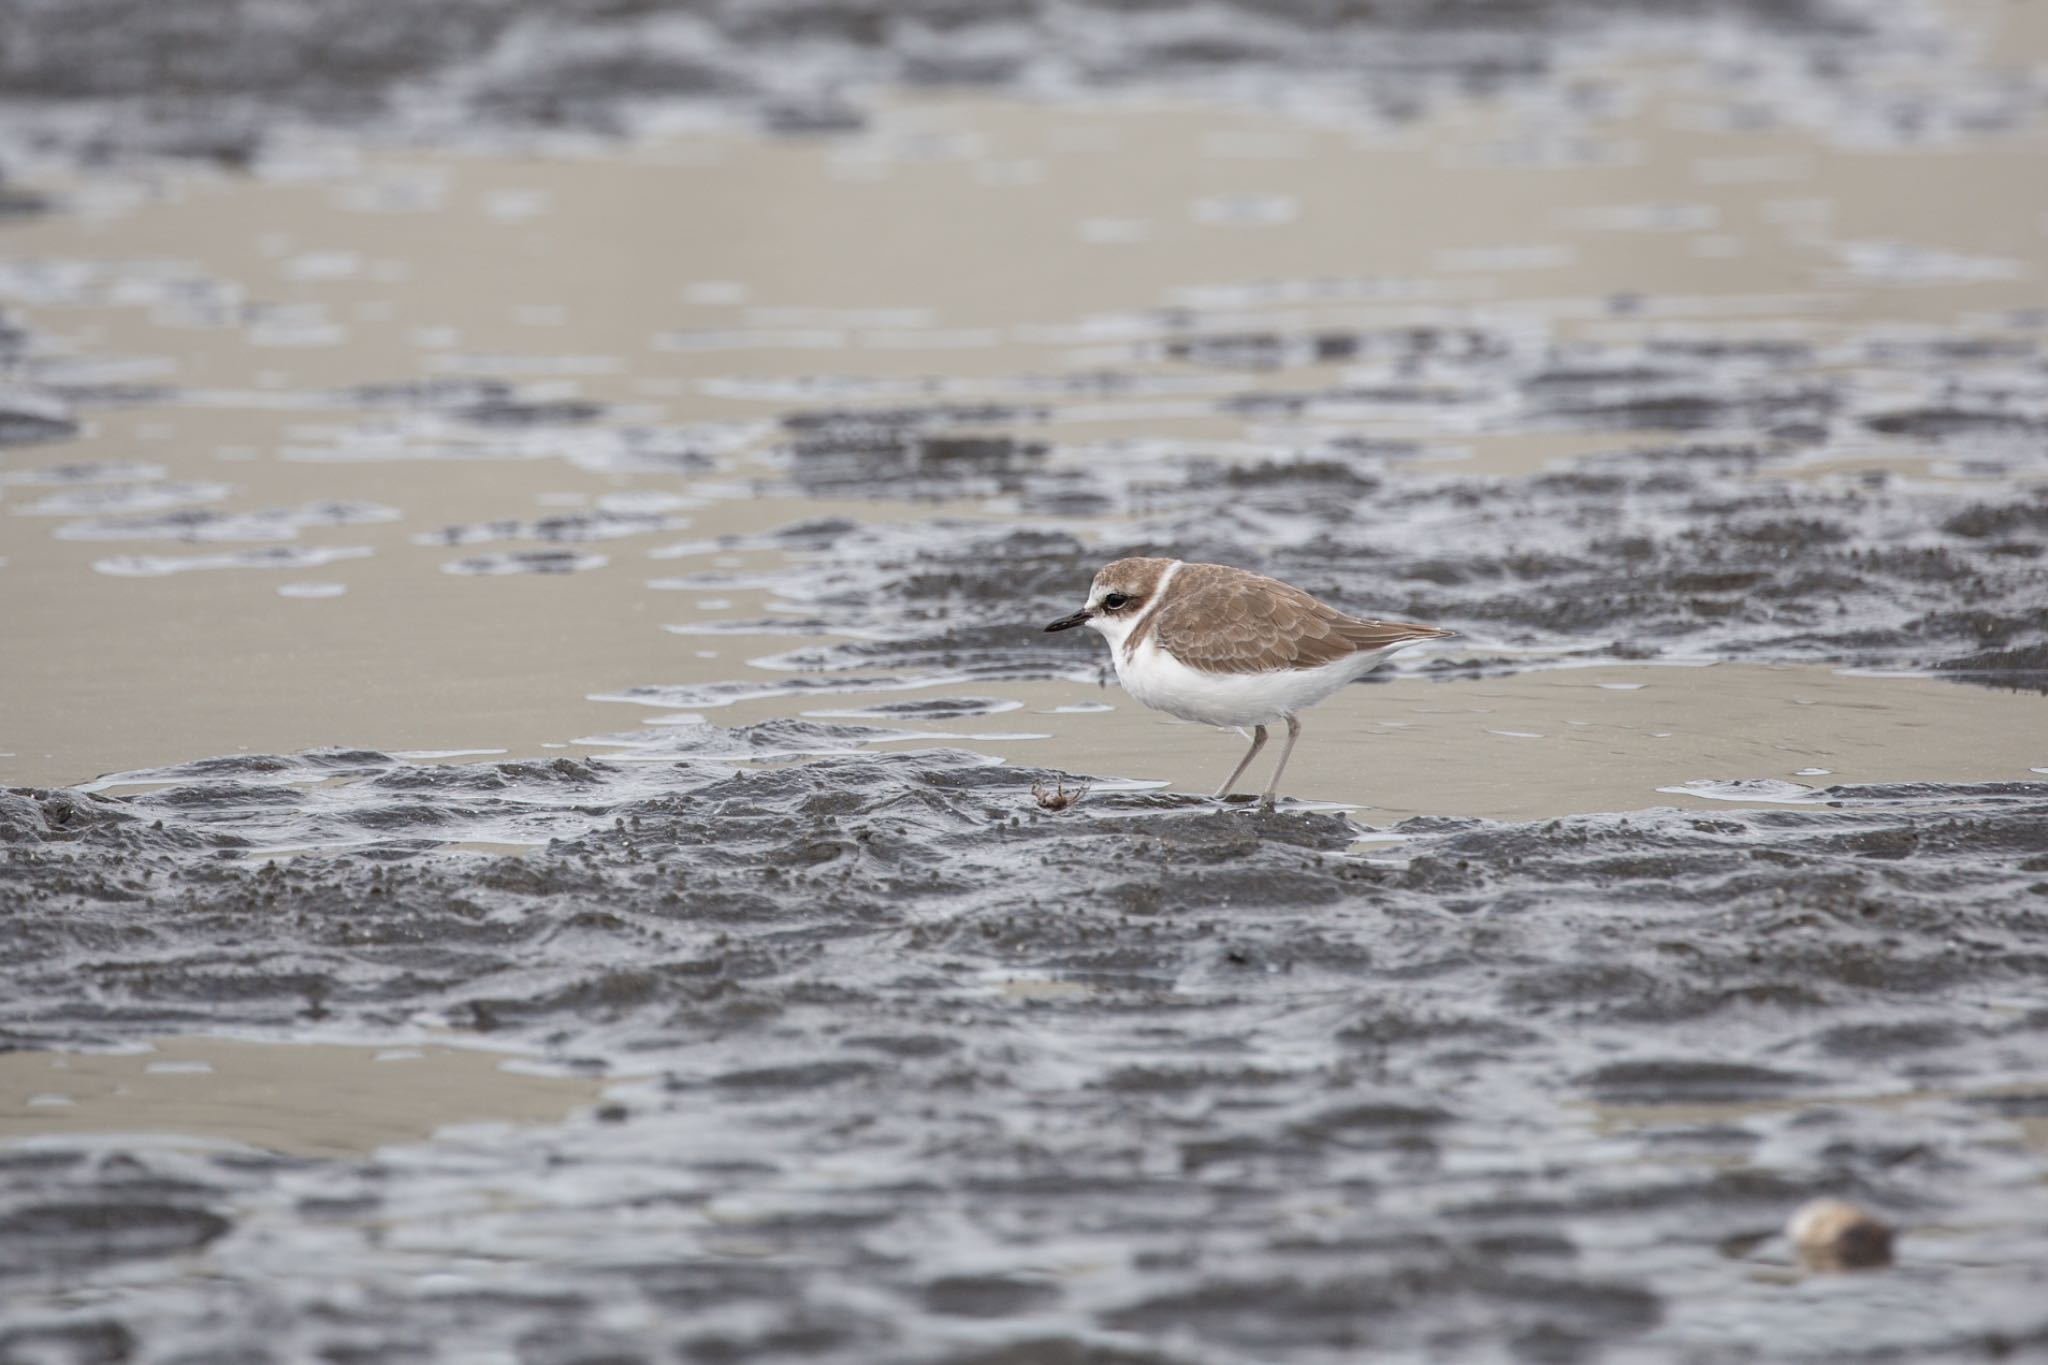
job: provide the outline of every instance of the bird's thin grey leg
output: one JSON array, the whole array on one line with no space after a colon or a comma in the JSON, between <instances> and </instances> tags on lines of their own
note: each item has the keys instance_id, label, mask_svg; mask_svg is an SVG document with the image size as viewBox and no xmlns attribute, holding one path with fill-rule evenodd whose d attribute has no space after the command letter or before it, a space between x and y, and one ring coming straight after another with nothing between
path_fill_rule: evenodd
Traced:
<instances>
[{"instance_id":1,"label":"bird's thin grey leg","mask_svg":"<svg viewBox=\"0 0 2048 1365\"><path fill-rule=\"evenodd\" d=\"M1254 727L1253 737L1250 747L1245 755L1212 799L1220 799L1228 795L1231 789L1242 775L1267 741L1267 732L1264 725Z\"/></svg>"},{"instance_id":2,"label":"bird's thin grey leg","mask_svg":"<svg viewBox=\"0 0 2048 1365\"><path fill-rule=\"evenodd\" d=\"M1262 797L1262 804L1270 810L1275 804L1276 792L1281 778L1301 729L1300 723L1296 715L1290 714L1285 717L1288 728L1288 734L1272 777Z\"/></svg>"}]
</instances>

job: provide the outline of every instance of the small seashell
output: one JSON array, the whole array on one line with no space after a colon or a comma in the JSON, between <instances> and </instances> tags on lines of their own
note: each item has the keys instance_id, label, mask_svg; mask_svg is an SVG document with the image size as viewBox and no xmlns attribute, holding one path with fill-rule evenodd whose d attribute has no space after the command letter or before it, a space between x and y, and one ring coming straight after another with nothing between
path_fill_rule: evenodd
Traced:
<instances>
[{"instance_id":1,"label":"small seashell","mask_svg":"<svg viewBox=\"0 0 2048 1365\"><path fill-rule=\"evenodd\" d=\"M1804 1204L1789 1218L1785 1231L1810 1269L1833 1271L1870 1268L1888 1265L1892 1261L1894 1229L1886 1222L1856 1205L1838 1199L1822 1198Z\"/></svg>"}]
</instances>

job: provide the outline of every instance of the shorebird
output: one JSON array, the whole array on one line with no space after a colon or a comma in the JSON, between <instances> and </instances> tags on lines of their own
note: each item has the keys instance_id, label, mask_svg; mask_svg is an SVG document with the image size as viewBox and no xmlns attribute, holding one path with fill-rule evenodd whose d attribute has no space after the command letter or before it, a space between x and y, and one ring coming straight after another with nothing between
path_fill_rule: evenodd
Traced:
<instances>
[{"instance_id":1,"label":"shorebird","mask_svg":"<svg viewBox=\"0 0 2048 1365\"><path fill-rule=\"evenodd\" d=\"M1251 727L1251 746L1214 796L1226 797L1267 741L1267 725L1285 720L1288 735L1262 801L1269 809L1301 728L1298 714L1370 671L1398 648L1455 634L1434 626L1353 617L1282 581L1235 567L1134 556L1109 563L1095 575L1083 608L1044 627L1050 633L1085 625L1107 638L1119 682L1140 703L1182 719L1241 730Z\"/></svg>"}]
</instances>

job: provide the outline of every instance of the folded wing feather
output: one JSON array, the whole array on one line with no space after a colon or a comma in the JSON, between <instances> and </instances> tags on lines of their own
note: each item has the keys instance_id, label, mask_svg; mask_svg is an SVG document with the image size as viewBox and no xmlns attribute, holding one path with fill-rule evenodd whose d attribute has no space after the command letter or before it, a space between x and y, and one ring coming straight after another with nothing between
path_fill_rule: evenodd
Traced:
<instances>
[{"instance_id":1,"label":"folded wing feather","mask_svg":"<svg viewBox=\"0 0 2048 1365\"><path fill-rule=\"evenodd\" d=\"M1178 574L1169 603L1153 615L1148 626L1158 645L1187 666L1219 673L1251 673L1320 666L1360 653L1453 634L1433 626L1353 618L1284 582L1226 566L1185 563ZM1134 636L1125 647L1135 649L1142 641Z\"/></svg>"}]
</instances>

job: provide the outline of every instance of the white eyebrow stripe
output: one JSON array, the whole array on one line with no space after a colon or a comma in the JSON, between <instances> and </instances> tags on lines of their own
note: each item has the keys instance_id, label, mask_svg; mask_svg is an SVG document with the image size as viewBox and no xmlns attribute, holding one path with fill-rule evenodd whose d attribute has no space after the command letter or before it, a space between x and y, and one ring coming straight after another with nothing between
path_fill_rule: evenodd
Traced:
<instances>
[{"instance_id":1,"label":"white eyebrow stripe","mask_svg":"<svg viewBox=\"0 0 2048 1365\"><path fill-rule=\"evenodd\" d=\"M1124 652L1127 659L1134 658L1136 647L1141 641L1153 616L1159 611L1165 600L1167 588L1182 565L1182 561L1176 559L1164 570L1154 588L1151 600L1146 607L1134 621L1124 641Z\"/></svg>"}]
</instances>

